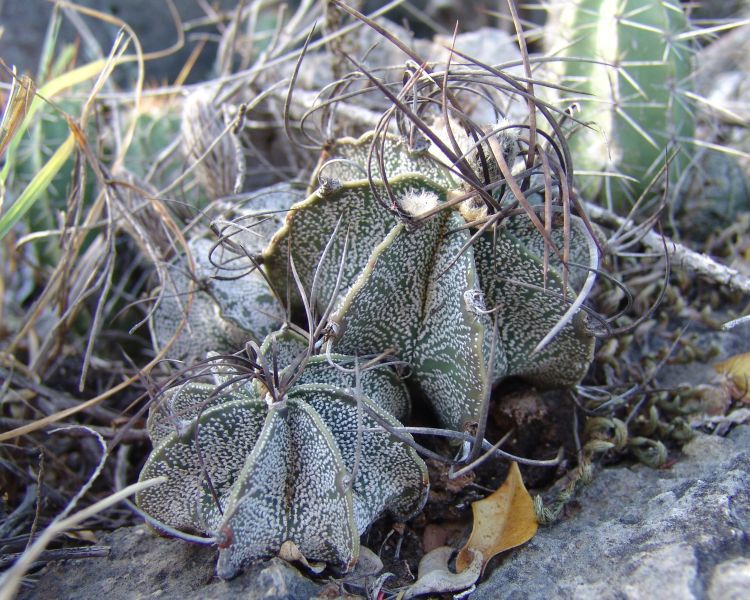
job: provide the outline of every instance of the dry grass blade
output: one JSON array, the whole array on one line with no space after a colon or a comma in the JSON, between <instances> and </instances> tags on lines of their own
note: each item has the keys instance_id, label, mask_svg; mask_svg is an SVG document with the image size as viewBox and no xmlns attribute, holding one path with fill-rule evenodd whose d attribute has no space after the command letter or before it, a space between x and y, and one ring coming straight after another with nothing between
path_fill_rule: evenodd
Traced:
<instances>
[{"instance_id":1,"label":"dry grass blade","mask_svg":"<svg viewBox=\"0 0 750 600\"><path fill-rule=\"evenodd\" d=\"M14 70L11 71L12 79L11 88L0 123L0 158L1 160L8 146L18 131L27 114L37 88L29 75L17 77ZM0 60L0 64L7 70L7 66Z\"/></svg>"},{"instance_id":2,"label":"dry grass blade","mask_svg":"<svg viewBox=\"0 0 750 600\"><path fill-rule=\"evenodd\" d=\"M160 477L133 484L68 517L55 521L43 531L16 563L0 577L0 600L13 600L20 585L21 578L47 546L56 536L78 525L93 516L122 501L132 495L140 491L165 482L166 477Z\"/></svg>"},{"instance_id":3,"label":"dry grass blade","mask_svg":"<svg viewBox=\"0 0 750 600\"><path fill-rule=\"evenodd\" d=\"M97 60L67 72L46 83L35 93L36 97L26 111L25 117L17 129L13 138L8 142L6 162L0 174L0 180L6 182L12 164L14 156L21 138L44 102L50 103L57 95L70 88L98 76L105 67L105 60Z\"/></svg>"}]
</instances>

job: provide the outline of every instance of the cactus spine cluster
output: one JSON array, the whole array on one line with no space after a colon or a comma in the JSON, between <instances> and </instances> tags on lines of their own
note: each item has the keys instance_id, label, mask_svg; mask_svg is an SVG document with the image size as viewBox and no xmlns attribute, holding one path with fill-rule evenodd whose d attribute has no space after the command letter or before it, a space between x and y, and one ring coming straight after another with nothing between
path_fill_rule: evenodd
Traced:
<instances>
[{"instance_id":1,"label":"cactus spine cluster","mask_svg":"<svg viewBox=\"0 0 750 600\"><path fill-rule=\"evenodd\" d=\"M157 521L174 528L208 533L220 547L218 575L229 578L251 560L278 554L289 541L308 559L347 571L357 559L360 534L384 511L404 520L422 508L428 488L425 468L406 435L397 431L410 411L409 391L425 395L443 427L463 432L476 427L493 383L513 374L544 386L570 386L580 382L593 356L593 337L579 304L593 276L586 269L597 264L597 250L590 231L578 217L565 217L568 227L555 226L544 236L521 210L483 226L466 223L461 206L447 201L464 190L461 181L426 150L414 151L400 138L370 134L358 139L341 139L329 151L330 158L313 177L310 197L289 207L290 196L275 196L288 215L260 255L269 289L251 289L243 276L236 280L243 309L273 315L270 291L306 308L311 332L323 315L320 338L295 337L287 328L268 335L264 344L251 354L255 376L217 375L168 390L153 407L148 427L155 447L142 472L143 479L165 474L168 483L140 492L139 506ZM236 296L215 293L192 299L237 325ZM259 338L269 321L242 319L241 327L248 339ZM258 248L252 235L234 237L233 250L246 257ZM361 370L368 357L391 355L399 366L377 363ZM383 160L367 174L372 144L379 145ZM565 244L570 254L570 272L564 274L560 250ZM512 204L512 192L506 189L500 203ZM542 206L541 195L530 190L529 198ZM519 151L516 147L503 159L512 163ZM223 331L226 327L215 315L213 323ZM172 320L164 331L176 330ZM556 334L540 345L557 326Z\"/></svg>"},{"instance_id":2,"label":"cactus spine cluster","mask_svg":"<svg viewBox=\"0 0 750 600\"><path fill-rule=\"evenodd\" d=\"M670 169L673 181L688 163L695 131L695 111L690 99L693 50L690 45L689 22L678 0L559 0L552 3L548 12L550 21L545 32L548 53L563 58L556 66L562 84L571 90L563 93L563 104L577 103L581 110L574 117L591 127L579 127L569 141L576 168L582 175L577 179L585 196L599 199L616 210L626 212L664 165L668 152L680 149Z\"/></svg>"}]
</instances>

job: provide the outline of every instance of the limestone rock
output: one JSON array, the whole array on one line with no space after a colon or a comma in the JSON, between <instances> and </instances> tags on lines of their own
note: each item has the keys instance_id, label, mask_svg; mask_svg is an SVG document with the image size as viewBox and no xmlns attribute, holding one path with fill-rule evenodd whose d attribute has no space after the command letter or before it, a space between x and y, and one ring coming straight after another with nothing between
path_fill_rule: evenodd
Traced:
<instances>
[{"instance_id":1,"label":"limestone rock","mask_svg":"<svg viewBox=\"0 0 750 600\"><path fill-rule=\"evenodd\" d=\"M671 469L653 470L642 465L604 469L580 495L578 512L547 528L541 528L532 542L493 560L488 569L489 575L470 598L476 600L571 598L582 599L636 599L657 597L686 599L733 600L745 597L750 581L750 426L739 426L726 438L700 434L684 448L684 454ZM237 578L227 582L214 577L215 550L155 536L143 527L121 529L104 537L100 543L112 547L109 557L52 563L43 571L36 587L20 597L30 600L94 598L122 599L157 597L166 600L189 598L312 598L320 586L280 559L255 563Z\"/></svg>"},{"instance_id":2,"label":"limestone rock","mask_svg":"<svg viewBox=\"0 0 750 600\"><path fill-rule=\"evenodd\" d=\"M111 546L110 556L103 558L61 561L47 567L35 588L20 597L26 600L64 600L102 598L110 600L129 600L137 598L158 598L162 600L182 600L192 598L208 600L228 600L242 597L246 600L280 600L290 598L310 598L315 596L320 586L306 577L291 565L279 559L255 563L239 576L231 581L222 581L214 576L216 556L216 549L188 544L182 541L157 537L144 526L121 529L104 537L100 543Z\"/></svg>"},{"instance_id":3,"label":"limestone rock","mask_svg":"<svg viewBox=\"0 0 750 600\"><path fill-rule=\"evenodd\" d=\"M750 426L741 426L726 437L699 435L684 448L684 454L671 469L652 470L642 465L602 470L579 497L579 511L548 528L541 529L530 543L496 560L494 571L472 596L473 600L572 598L580 599L639 598L738 598L747 593L750 571Z\"/></svg>"}]
</instances>

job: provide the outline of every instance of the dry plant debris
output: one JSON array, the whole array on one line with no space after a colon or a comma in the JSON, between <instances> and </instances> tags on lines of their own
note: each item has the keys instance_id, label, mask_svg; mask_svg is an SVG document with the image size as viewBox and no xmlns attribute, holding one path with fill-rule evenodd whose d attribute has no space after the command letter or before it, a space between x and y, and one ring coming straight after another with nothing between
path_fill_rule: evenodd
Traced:
<instances>
[{"instance_id":1,"label":"dry plant debris","mask_svg":"<svg viewBox=\"0 0 750 600\"><path fill-rule=\"evenodd\" d=\"M55 4L38 74L3 69L5 108L0 129L0 435L0 549L6 598L45 560L95 551L97 533L135 522L134 508L118 502L138 490L142 508L166 489L182 502L179 523L155 523L163 531L228 551L234 541L249 546L256 529L224 526L244 510L242 492L252 466L286 480L290 489L319 492L316 465L328 464L330 503L347 540L319 553L310 549L310 516L295 524L298 502L279 512L272 544L223 560L222 574L229 576L251 559L279 552L318 571L326 560L345 571L357 556L362 532L397 577L373 576L360 588L353 574L336 573L339 588L394 596L412 583L425 527L477 511L474 532L487 531L480 507L497 498L493 460L518 460L535 495L534 512L542 524L561 517L578 489L607 463L635 459L657 467L671 464L695 427L723 433L747 419L747 347L725 348L721 324L743 320L748 290L747 147L742 147L741 123L720 98L700 99L697 79L689 101L692 164L651 165L626 216L590 203L577 186L567 139L584 125L547 78L550 58L535 54L534 27L524 36L515 2L504 13L513 27L450 36L455 24L426 13L410 23L440 34L439 43L419 38L382 17L404 3L394 0L366 17L341 2L246 2L230 12L211 9L200 22L182 22L174 12L175 45L147 54L132 30L117 18L67 1ZM567 438L540 435L536 447L516 431L496 430L489 407L529 384L568 388L536 420L565 418ZM450 549L427 556L411 595L472 589L490 555L509 544L507 531L452 570ZM151 62L191 43L201 27L212 28L219 42L213 78L185 85L207 44L201 40L173 85L155 85L146 73ZM378 515L390 508L403 520L423 504L427 493L420 455L439 465L452 483L406 525ZM207 450L228 443L225 430L240 411L252 414L253 434L228 441L246 445L221 466L205 459ZM412 477L373 484L372 467L383 463L375 437L406 459ZM737 36L713 38L742 21L676 33L692 53L722 47ZM707 210L709 232L697 232L688 214L665 206L679 194ZM510 501L503 490L523 484L514 475L497 492L529 534L529 497ZM110 27L113 43L103 49L89 31L91 22ZM699 365L714 365L732 380L696 380ZM306 458L272 465L274 443ZM498 66L490 39L506 41L510 60ZM141 482L130 486L146 458L149 436L156 447ZM79 41L58 39L63 21L75 27ZM174 479L158 488L148 474L161 469ZM247 311L246 299L262 295L263 310ZM482 13L471 20L500 26L495 15ZM361 390L387 370L381 390ZM691 69L690 56L680 55L680 70Z\"/></svg>"},{"instance_id":2,"label":"dry plant debris","mask_svg":"<svg viewBox=\"0 0 750 600\"><path fill-rule=\"evenodd\" d=\"M714 367L718 372L726 374L731 378L743 397L750 391L750 353L745 353L735 355L728 358L715 364Z\"/></svg>"},{"instance_id":3,"label":"dry plant debris","mask_svg":"<svg viewBox=\"0 0 750 600\"><path fill-rule=\"evenodd\" d=\"M482 572L490 560L497 554L525 543L535 535L538 527L533 501L525 487L517 463L512 462L506 479L498 489L484 499L472 503L473 525L471 536L456 558L456 568L460 572L469 567L473 561L476 552L482 555Z\"/></svg>"}]
</instances>

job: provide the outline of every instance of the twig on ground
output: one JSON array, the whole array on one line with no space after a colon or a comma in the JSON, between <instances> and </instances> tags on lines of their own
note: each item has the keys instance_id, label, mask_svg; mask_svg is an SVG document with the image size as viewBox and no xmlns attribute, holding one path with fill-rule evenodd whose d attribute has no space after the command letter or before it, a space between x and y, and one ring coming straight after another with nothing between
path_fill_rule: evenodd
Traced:
<instances>
[{"instance_id":1,"label":"twig on ground","mask_svg":"<svg viewBox=\"0 0 750 600\"><path fill-rule=\"evenodd\" d=\"M66 548L62 548L49 550L45 550L36 557L37 562L48 562L58 560L63 560L78 559L96 557L105 557L109 555L110 550L110 546L82 546L84 547ZM4 568L21 557L23 553L14 553L0 556L0 568Z\"/></svg>"},{"instance_id":2,"label":"twig on ground","mask_svg":"<svg viewBox=\"0 0 750 600\"><path fill-rule=\"evenodd\" d=\"M148 435L145 429L130 429L124 432L120 429L115 427L108 427L92 425L87 425L88 428L97 433L106 439L112 439L119 435L119 441L126 443L142 442L148 440ZM6 430L26 427L35 423L35 421L5 417L0 417L0 428ZM59 428L59 423L51 422L42 426L39 430L48 432ZM70 431L65 433L71 437L84 437L87 435L79 431Z\"/></svg>"},{"instance_id":3,"label":"twig on ground","mask_svg":"<svg viewBox=\"0 0 750 600\"><path fill-rule=\"evenodd\" d=\"M640 237L641 244L651 251L662 254L666 246L672 266L676 266L702 276L716 283L727 286L732 289L750 295L750 277L745 276L736 269L722 264L704 254L696 252L669 238L661 235L651 229ZM584 205L589 218L598 224L609 227L631 230L636 228L637 224L610 211L594 204L585 201Z\"/></svg>"},{"instance_id":4,"label":"twig on ground","mask_svg":"<svg viewBox=\"0 0 750 600\"><path fill-rule=\"evenodd\" d=\"M56 410L65 409L77 406L84 400L76 398L64 391L55 389L33 380L19 373L4 367L0 367L0 380L9 380L18 387L24 389L29 390L42 397L48 399L50 404ZM104 422L110 422L121 417L120 413L114 411L102 406L92 406L86 411L89 415Z\"/></svg>"}]
</instances>

